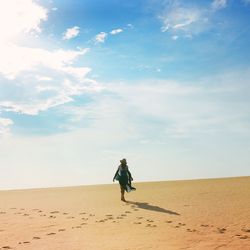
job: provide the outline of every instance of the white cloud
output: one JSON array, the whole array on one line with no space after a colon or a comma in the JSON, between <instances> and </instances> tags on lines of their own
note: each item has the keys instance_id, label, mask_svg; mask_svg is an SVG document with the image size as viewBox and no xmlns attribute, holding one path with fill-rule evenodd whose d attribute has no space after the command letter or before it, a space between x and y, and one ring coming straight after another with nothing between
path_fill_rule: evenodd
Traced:
<instances>
[{"instance_id":1,"label":"white cloud","mask_svg":"<svg viewBox=\"0 0 250 250\"><path fill-rule=\"evenodd\" d=\"M120 33L123 32L123 29L119 28L120 29L115 29L110 32L110 34L115 35Z\"/></svg>"},{"instance_id":2,"label":"white cloud","mask_svg":"<svg viewBox=\"0 0 250 250\"><path fill-rule=\"evenodd\" d=\"M1 55L0 62L0 73L6 77L10 79L14 79L19 74L23 72L33 70L40 66L46 67L55 70L65 72L69 71L67 65L71 65L76 58L80 56L85 54L89 49L78 50L80 51L68 50L64 50L60 49L55 51L49 51L44 49L36 48L23 47L16 45L10 44L0 46L0 51ZM87 68L81 68L82 71L87 73L90 70ZM79 68L76 69L80 70Z\"/></svg>"},{"instance_id":3,"label":"white cloud","mask_svg":"<svg viewBox=\"0 0 250 250\"><path fill-rule=\"evenodd\" d=\"M159 178L168 179L211 177L225 176L229 174L236 175L249 175L249 141L250 133L249 114L250 97L249 84L250 72L241 72L235 73L226 73L193 82L155 81L127 84L120 84L116 82L112 84L106 84L107 91L94 95L95 101L79 106L69 105L61 106L60 111L69 116L72 115L72 124L62 122L62 126L72 127L72 131L55 135L43 136L14 136L0 141L1 156L0 161L2 169L1 186L6 188L48 186L75 185L109 182L110 176L113 172L117 161L123 157L127 157L137 181L141 178L150 180ZM104 176L97 176L96 173L103 165L107 166ZM87 120L91 125L79 129L79 125L85 124ZM152 170L152 165L157 165L157 171ZM30 157L22 157L29 151ZM56 174L59 170L61 174L58 178ZM166 158L168 165L172 168L166 168ZM16 179L11 179L13 172ZM86 166L82 168L83 160ZM211 169L215 176L211 176ZM22 175L24 171L29 175ZM154 175L156 171L161 175Z\"/></svg>"},{"instance_id":4,"label":"white cloud","mask_svg":"<svg viewBox=\"0 0 250 250\"><path fill-rule=\"evenodd\" d=\"M37 75L36 78L38 81L49 81L54 80L50 77Z\"/></svg>"},{"instance_id":5,"label":"white cloud","mask_svg":"<svg viewBox=\"0 0 250 250\"><path fill-rule=\"evenodd\" d=\"M172 40L177 40L178 38L177 34L176 36L175 34L173 37L172 35Z\"/></svg>"},{"instance_id":6,"label":"white cloud","mask_svg":"<svg viewBox=\"0 0 250 250\"><path fill-rule=\"evenodd\" d=\"M114 84L106 87L115 97L108 99L106 98L99 113L108 115L110 120L114 121L119 112L123 114L123 122L134 131L134 135L144 140L156 140L167 141L169 137L174 138L189 138L194 136L207 135L220 135L221 133L244 134L250 137L249 128L249 117L250 113L248 107L250 105L249 92L250 85L247 81L250 75L249 71L240 71L242 72L227 73L217 76L210 77L206 79L200 79L197 83L177 82L165 80L159 81L159 80L144 82L131 85L119 84ZM112 114L109 112L115 108L117 111ZM239 96L243 97L245 101L241 102ZM96 102L95 111L99 105Z\"/></svg>"},{"instance_id":7,"label":"white cloud","mask_svg":"<svg viewBox=\"0 0 250 250\"><path fill-rule=\"evenodd\" d=\"M12 120L7 118L1 118L0 116L0 137L5 136L10 134L10 129L9 127L14 124Z\"/></svg>"},{"instance_id":8,"label":"white cloud","mask_svg":"<svg viewBox=\"0 0 250 250\"><path fill-rule=\"evenodd\" d=\"M160 17L163 23L163 25L161 28L162 32L171 32L175 34L176 35L175 33L180 32L186 34L197 34L201 32L205 29L206 29L207 19L204 10L197 7L198 8L183 7L179 6L177 7L175 6L172 8L167 9L161 17Z\"/></svg>"},{"instance_id":9,"label":"white cloud","mask_svg":"<svg viewBox=\"0 0 250 250\"><path fill-rule=\"evenodd\" d=\"M218 10L225 8L227 5L227 0L214 0L211 5L213 10L217 11Z\"/></svg>"},{"instance_id":10,"label":"white cloud","mask_svg":"<svg viewBox=\"0 0 250 250\"><path fill-rule=\"evenodd\" d=\"M101 32L95 36L95 41L98 43L104 43L106 39L108 34L105 32Z\"/></svg>"},{"instance_id":11,"label":"white cloud","mask_svg":"<svg viewBox=\"0 0 250 250\"><path fill-rule=\"evenodd\" d=\"M73 26L75 27L69 28L64 32L63 36L63 40L68 40L74 38L79 35L80 31L80 28L77 26Z\"/></svg>"},{"instance_id":12,"label":"white cloud","mask_svg":"<svg viewBox=\"0 0 250 250\"><path fill-rule=\"evenodd\" d=\"M0 110L11 112L20 113L31 115L38 115L42 111L48 110L50 108L67 103L73 101L75 96L79 96L84 93L89 93L98 92L104 89L100 84L93 80L87 78L79 79L76 77L62 77L60 72L53 75L53 84L42 85L38 83L34 84L34 78L30 77L25 79L25 83L23 83L21 77L19 83L13 83L11 79L10 81L0 85L2 92L1 94L8 93L8 87L11 83L14 88L12 95L7 98L4 96L0 98Z\"/></svg>"},{"instance_id":13,"label":"white cloud","mask_svg":"<svg viewBox=\"0 0 250 250\"><path fill-rule=\"evenodd\" d=\"M2 126L6 127L13 124L13 121L11 119L5 118L0 118L0 126Z\"/></svg>"},{"instance_id":14,"label":"white cloud","mask_svg":"<svg viewBox=\"0 0 250 250\"><path fill-rule=\"evenodd\" d=\"M17 37L26 33L35 32L41 32L40 25L41 21L45 21L47 18L47 10L33 1L31 0L18 0L20 1L12 0L2 1L0 3L0 43L9 42Z\"/></svg>"},{"instance_id":15,"label":"white cloud","mask_svg":"<svg viewBox=\"0 0 250 250\"><path fill-rule=\"evenodd\" d=\"M214 26L213 19L215 13L220 10L227 6L227 0L214 0L211 4L206 6L197 4L192 6L186 5L184 1L177 1L166 1L165 7L158 16L162 22L161 31L164 32L168 32L172 34L172 38L178 36L180 39L181 37L188 38L192 38L197 35L210 29Z\"/></svg>"},{"instance_id":16,"label":"white cloud","mask_svg":"<svg viewBox=\"0 0 250 250\"><path fill-rule=\"evenodd\" d=\"M74 100L74 96L87 92L100 90L98 83L86 77L91 68L75 65L75 61L88 52L89 48L74 50L65 50L61 48L52 50L46 48L42 40L38 43L41 47L29 46L29 42L19 44L20 38L25 38L24 41L28 41L32 32L41 32L41 22L47 20L47 10L43 7L31 0L24 0L16 1L10 0L0 2L0 25L1 31L0 38L0 111L8 111L22 113L36 116L39 112ZM67 38L74 37L79 30L74 26L72 31L67 33Z\"/></svg>"}]
</instances>

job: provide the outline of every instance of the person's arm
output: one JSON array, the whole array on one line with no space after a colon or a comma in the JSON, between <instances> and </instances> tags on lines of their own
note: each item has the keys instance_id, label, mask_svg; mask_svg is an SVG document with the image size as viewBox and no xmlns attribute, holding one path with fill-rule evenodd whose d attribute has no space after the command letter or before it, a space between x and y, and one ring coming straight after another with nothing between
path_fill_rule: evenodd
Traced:
<instances>
[{"instance_id":1,"label":"person's arm","mask_svg":"<svg viewBox=\"0 0 250 250\"><path fill-rule=\"evenodd\" d=\"M119 170L119 166L113 178L113 183L115 181L116 175L117 177Z\"/></svg>"}]
</instances>

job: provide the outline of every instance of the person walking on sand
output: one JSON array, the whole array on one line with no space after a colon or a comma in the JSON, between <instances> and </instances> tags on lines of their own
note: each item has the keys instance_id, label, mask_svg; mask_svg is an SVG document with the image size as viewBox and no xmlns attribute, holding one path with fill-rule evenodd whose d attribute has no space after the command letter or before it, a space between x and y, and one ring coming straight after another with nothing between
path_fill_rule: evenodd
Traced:
<instances>
[{"instance_id":1,"label":"person walking on sand","mask_svg":"<svg viewBox=\"0 0 250 250\"><path fill-rule=\"evenodd\" d=\"M133 179L131 174L128 168L127 162L126 159L123 159L119 161L121 163L118 168L114 176L113 181L118 180L120 185L121 195L121 200L125 202L126 201L124 196L125 192L135 191L137 189L133 187L132 188L131 182Z\"/></svg>"}]
</instances>

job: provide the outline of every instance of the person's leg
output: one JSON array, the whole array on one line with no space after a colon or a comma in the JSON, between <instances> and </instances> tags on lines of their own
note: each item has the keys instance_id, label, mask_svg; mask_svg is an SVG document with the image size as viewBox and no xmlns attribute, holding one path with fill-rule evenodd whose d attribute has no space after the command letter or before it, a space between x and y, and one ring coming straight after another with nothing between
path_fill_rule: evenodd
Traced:
<instances>
[{"instance_id":1,"label":"person's leg","mask_svg":"<svg viewBox=\"0 0 250 250\"><path fill-rule=\"evenodd\" d=\"M120 185L121 193L121 200L124 201L125 201L125 199L124 195L125 191L123 187Z\"/></svg>"}]
</instances>

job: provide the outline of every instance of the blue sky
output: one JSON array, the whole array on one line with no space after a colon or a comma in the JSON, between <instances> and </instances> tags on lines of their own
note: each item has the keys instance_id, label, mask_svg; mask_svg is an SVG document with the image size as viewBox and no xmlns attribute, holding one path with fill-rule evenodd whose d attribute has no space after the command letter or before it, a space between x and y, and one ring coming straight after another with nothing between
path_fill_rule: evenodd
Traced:
<instances>
[{"instance_id":1,"label":"blue sky","mask_svg":"<svg viewBox=\"0 0 250 250\"><path fill-rule=\"evenodd\" d=\"M125 1L117 0L99 1L81 0L67 1L23 0L19 3L11 0L1 3L0 14L0 151L1 189L75 185L103 183L110 183L120 159L126 158L136 181L144 181L206 178L249 175L250 131L250 48L250 0L226 0L192 1L164 0Z\"/></svg>"}]
</instances>

